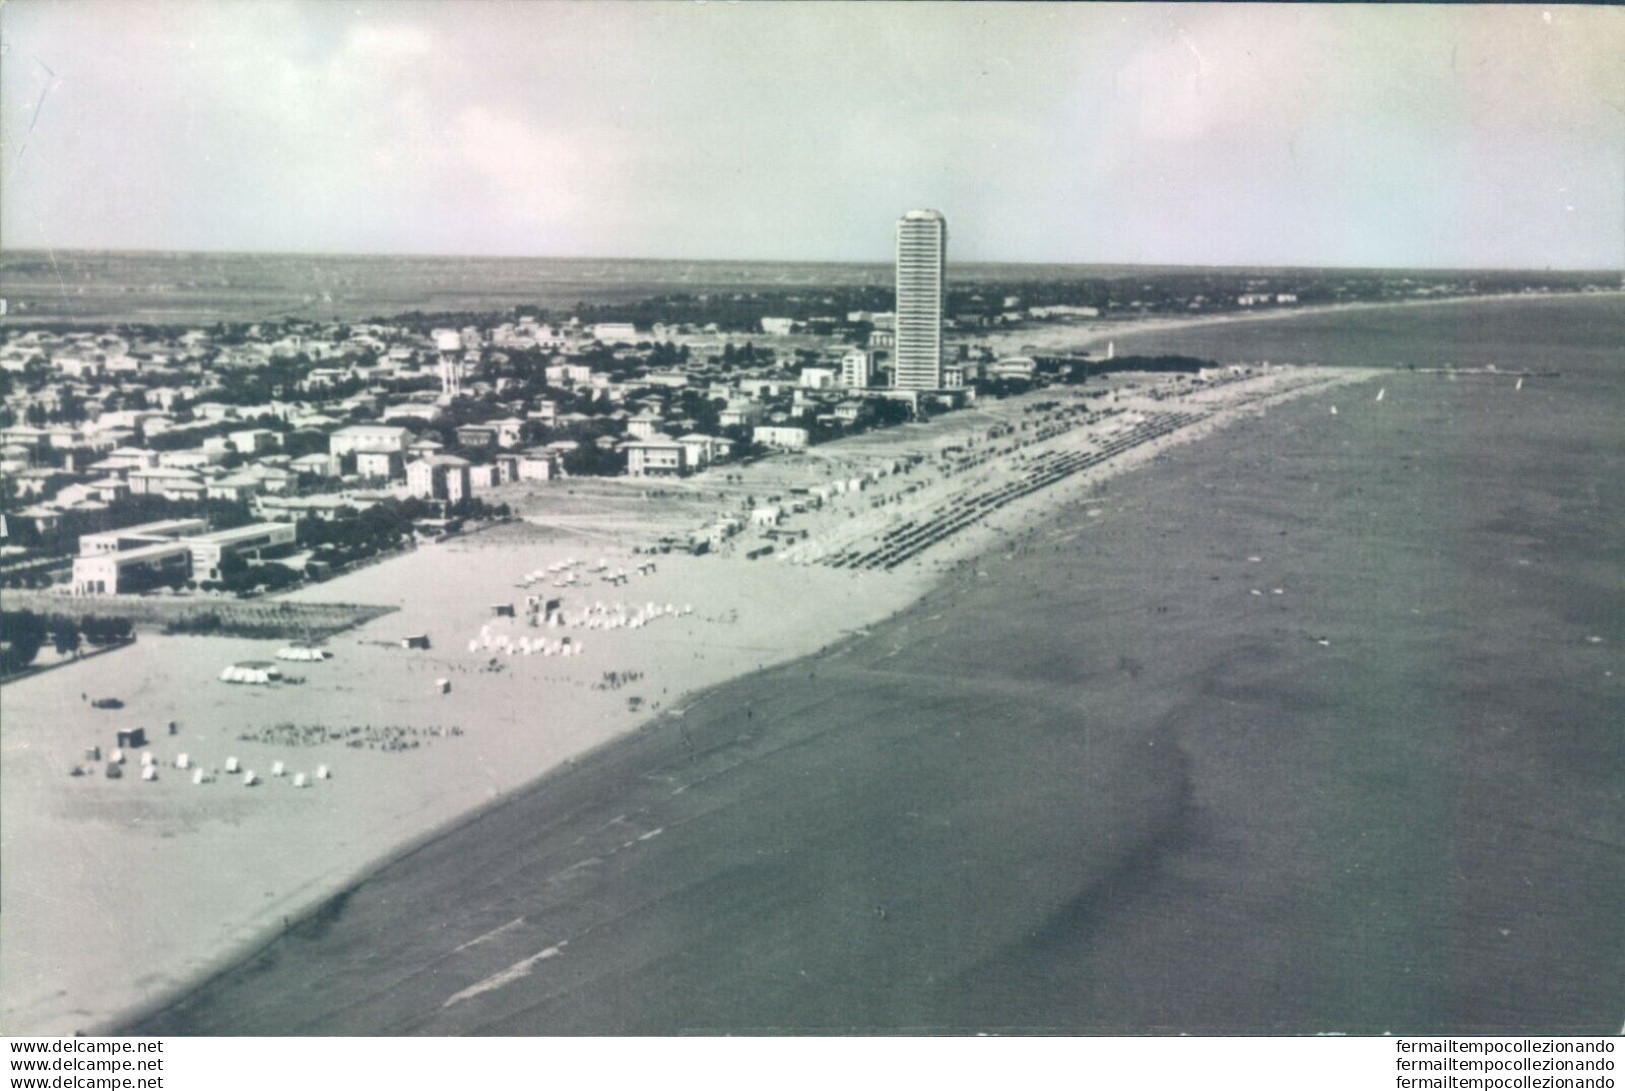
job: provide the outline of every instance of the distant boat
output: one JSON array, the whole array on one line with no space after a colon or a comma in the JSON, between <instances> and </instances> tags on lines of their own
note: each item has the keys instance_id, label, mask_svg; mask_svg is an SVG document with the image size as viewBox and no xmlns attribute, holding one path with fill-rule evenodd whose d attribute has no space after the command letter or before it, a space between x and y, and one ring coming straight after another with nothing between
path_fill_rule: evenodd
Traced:
<instances>
[{"instance_id":1,"label":"distant boat","mask_svg":"<svg viewBox=\"0 0 1625 1091\"><path fill-rule=\"evenodd\" d=\"M1330 414L1334 416L1338 414L1337 406L1333 405L1330 409Z\"/></svg>"},{"instance_id":2,"label":"distant boat","mask_svg":"<svg viewBox=\"0 0 1625 1091\"><path fill-rule=\"evenodd\" d=\"M1523 387L1523 377L1519 376L1515 385L1515 390L1521 390Z\"/></svg>"},{"instance_id":3,"label":"distant boat","mask_svg":"<svg viewBox=\"0 0 1625 1091\"><path fill-rule=\"evenodd\" d=\"M1380 402L1383 400L1386 392L1386 387L1380 388L1375 398L1375 401Z\"/></svg>"}]
</instances>

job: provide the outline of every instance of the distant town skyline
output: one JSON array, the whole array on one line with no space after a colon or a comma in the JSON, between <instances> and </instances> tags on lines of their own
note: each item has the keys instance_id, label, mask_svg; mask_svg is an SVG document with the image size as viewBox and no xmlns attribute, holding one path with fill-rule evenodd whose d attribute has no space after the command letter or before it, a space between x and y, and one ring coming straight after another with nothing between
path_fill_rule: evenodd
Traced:
<instances>
[{"instance_id":1,"label":"distant town skyline","mask_svg":"<svg viewBox=\"0 0 1625 1091\"><path fill-rule=\"evenodd\" d=\"M51 248L889 263L888 227L907 208L943 208L955 221L956 263L1608 269L1625 262L1625 13L1607 8L1208 5L287 3L15 0L1 8L0 114L4 141L0 234L6 249Z\"/></svg>"}]
</instances>

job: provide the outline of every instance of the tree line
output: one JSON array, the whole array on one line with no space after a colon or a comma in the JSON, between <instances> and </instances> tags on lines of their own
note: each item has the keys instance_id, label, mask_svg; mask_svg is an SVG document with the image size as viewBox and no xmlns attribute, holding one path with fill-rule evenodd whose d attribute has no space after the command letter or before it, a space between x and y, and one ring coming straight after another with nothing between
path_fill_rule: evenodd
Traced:
<instances>
[{"instance_id":1,"label":"tree line","mask_svg":"<svg viewBox=\"0 0 1625 1091\"><path fill-rule=\"evenodd\" d=\"M33 664L40 650L50 643L59 655L77 655L83 646L103 647L129 640L133 633L133 623L129 618L92 615L77 618L60 614L44 615L27 610L0 611L0 674L9 675L25 670Z\"/></svg>"}]
</instances>

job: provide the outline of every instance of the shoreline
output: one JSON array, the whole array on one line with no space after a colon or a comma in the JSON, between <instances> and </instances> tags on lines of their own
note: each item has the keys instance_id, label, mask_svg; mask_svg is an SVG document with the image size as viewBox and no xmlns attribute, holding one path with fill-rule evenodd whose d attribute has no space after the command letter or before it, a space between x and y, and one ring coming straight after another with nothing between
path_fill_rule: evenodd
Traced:
<instances>
[{"instance_id":1,"label":"shoreline","mask_svg":"<svg viewBox=\"0 0 1625 1091\"><path fill-rule=\"evenodd\" d=\"M1315 395L1347 382L1367 381L1371 376L1352 374L1315 380L1306 388L1291 388L1271 394L1255 406L1232 409L1221 419L1208 419L1115 458L1093 470L1045 488L948 539L906 565L904 574L877 577L843 574L841 578L889 580L899 592L886 597L888 609L857 619L843 618L837 629L806 633L799 647L757 665L673 694L666 708L650 708L642 717L543 768L491 798L419 832L340 876L327 877L277 924L264 922L248 940L220 952L196 973L154 997L96 1023L97 1033L118 1033L174 1009L209 984L258 957L288 933L322 916L389 867L567 778L575 766L650 733L683 712L759 675L818 661L867 636L880 627L921 608L948 591L956 572L1007 549L1010 540L1033 528L1045 512L1056 506L1080 502L1103 482L1143 468L1168 448L1216 438L1228 425L1280 401ZM769 562L722 562L764 565L787 572L805 571L802 566Z\"/></svg>"},{"instance_id":2,"label":"shoreline","mask_svg":"<svg viewBox=\"0 0 1625 1091\"><path fill-rule=\"evenodd\" d=\"M317 918L380 870L493 813L568 771L570 765L603 748L624 743L660 723L669 710L646 709L645 715L631 722L620 718L609 736L596 737L588 744L566 743L577 748L471 807L465 807L389 848L341 871L327 870L294 886L268 913L289 918L282 927L262 919L234 928L232 944L189 968L183 979L153 997L89 1022L101 1026L129 1024L140 1010L162 1011L218 975L254 957L297 921ZM1100 478L1115 477L1156 456L1161 447L1153 447L1126 461L1113 460L1105 472L1043 490L1016 508L997 514L989 526L979 526L947 547L939 547L909 568L909 588L879 581L870 586L886 589L891 606L877 618L849 621L826 631L834 634L796 647L777 647L765 655L765 662L682 691L675 698L685 709L714 691L785 663L799 662L856 638L862 631L916 607L942 589L954 567L968 557L980 557L998 549L1010 523L1021 523L1049 504L1064 503L1062 491L1080 493ZM362 571L321 586L348 590L347 580L367 578ZM599 549L567 534L562 548ZM1298 311L1248 317L1254 320L1305 314ZM761 561L763 572L792 567ZM1203 435L1223 428L1220 423L1201 425ZM1184 443L1198 437L1184 433L1173 442ZM1428 303L1462 303L1476 300L1435 300ZM389 562L397 565L408 559L400 556ZM607 723L602 709L594 719ZM373 569L393 571L387 563ZM1201 324L1199 319L1181 325Z\"/></svg>"},{"instance_id":3,"label":"shoreline","mask_svg":"<svg viewBox=\"0 0 1625 1091\"><path fill-rule=\"evenodd\" d=\"M1577 382L1525 390L1368 373L1373 381L1239 420L1223 446L1142 447L1141 473L1039 505L1055 518L1012 535L999 516L977 552L870 637L696 695L685 715L593 751L572 778L532 791L354 890L343 908L135 1031L219 1034L628 1034L797 1030L872 1034L910 1027L1038 1033L1444 1033L1472 1026L1588 1033L1597 1011L1613 1011L1616 883L1571 885L1578 876L1618 873L1604 711L1617 686L1617 616L1607 617L1608 525L1568 504L1556 534L1541 513L1573 489L1562 470L1538 470L1555 426L1619 452L1602 400L1574 418ZM1394 442L1449 408L1462 411L1462 429L1430 430L1426 458ZM1464 433L1491 461L1449 462ZM1510 503L1521 514L1488 528L1474 515ZM1559 922L1548 891L1573 889Z\"/></svg>"},{"instance_id":4,"label":"shoreline","mask_svg":"<svg viewBox=\"0 0 1625 1091\"><path fill-rule=\"evenodd\" d=\"M119 1036L135 1033L127 1028L162 1015L234 970L253 961L289 933L323 917L342 904L363 884L405 859L446 840L507 810L527 797L572 774L577 767L654 729L723 691L756 676L819 659L867 636L869 628L880 626L915 609L928 600L937 587L933 585L922 591L919 597L862 630L844 631L833 641L790 660L758 667L698 689L676 695L681 707L650 712L635 724L547 767L521 783L443 823L416 834L316 894L300 908L285 916L281 927L263 931L242 948L222 952L198 978L174 987L170 992L113 1015L81 1032L93 1036Z\"/></svg>"},{"instance_id":5,"label":"shoreline","mask_svg":"<svg viewBox=\"0 0 1625 1091\"><path fill-rule=\"evenodd\" d=\"M1030 330L996 334L992 339L994 344L1007 343L1011 352L1019 352L1022 341L1023 334L1059 334L1076 330L1077 337L1050 336L1048 349L1065 351L1084 351L1117 338L1150 333L1174 333L1207 327L1252 323L1271 323L1288 319L1389 310L1401 311L1438 306L1454 306L1542 300L1566 300L1625 296L1625 288L1608 291L1578 291L1527 293L1499 293L1397 301L1361 301L1248 311L1201 316L1164 316L1129 319L1108 328L1097 326L1101 319L1079 324L1052 324Z\"/></svg>"}]
</instances>

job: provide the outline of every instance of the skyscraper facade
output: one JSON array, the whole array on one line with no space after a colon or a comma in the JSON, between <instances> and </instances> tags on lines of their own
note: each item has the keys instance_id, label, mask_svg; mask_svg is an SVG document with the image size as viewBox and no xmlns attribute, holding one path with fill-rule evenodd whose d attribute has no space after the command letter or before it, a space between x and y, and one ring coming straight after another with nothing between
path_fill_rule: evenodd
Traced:
<instances>
[{"instance_id":1,"label":"skyscraper facade","mask_svg":"<svg viewBox=\"0 0 1625 1091\"><path fill-rule=\"evenodd\" d=\"M940 212L928 210L909 211L898 221L896 239L896 332L894 349L894 386L901 389L932 390L942 387L942 325L945 296L946 219Z\"/></svg>"}]
</instances>

